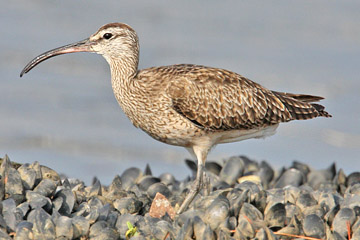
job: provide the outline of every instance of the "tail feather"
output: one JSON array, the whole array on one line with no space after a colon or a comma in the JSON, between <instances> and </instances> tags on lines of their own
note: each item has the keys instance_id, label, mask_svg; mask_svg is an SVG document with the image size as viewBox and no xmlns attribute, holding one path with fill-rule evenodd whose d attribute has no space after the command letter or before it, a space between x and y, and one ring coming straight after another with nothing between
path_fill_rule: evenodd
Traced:
<instances>
[{"instance_id":1,"label":"tail feather","mask_svg":"<svg viewBox=\"0 0 360 240\"><path fill-rule=\"evenodd\" d=\"M297 94L282 92L272 91L273 93L290 97L303 102L310 103L317 102L324 99L323 97L311 95L305 94Z\"/></svg>"},{"instance_id":2,"label":"tail feather","mask_svg":"<svg viewBox=\"0 0 360 240\"><path fill-rule=\"evenodd\" d=\"M325 111L325 107L319 104L313 103L324 99L323 97L309 95L303 94L296 94L279 92L273 91L274 95L278 97L279 99L285 106L290 113L293 119L300 120L310 119L321 116L322 117L332 117L329 113Z\"/></svg>"},{"instance_id":3,"label":"tail feather","mask_svg":"<svg viewBox=\"0 0 360 240\"><path fill-rule=\"evenodd\" d=\"M330 115L326 110L325 112L325 107L323 105L312 103L311 105L319 112L319 116L326 117L332 117L331 113Z\"/></svg>"}]
</instances>

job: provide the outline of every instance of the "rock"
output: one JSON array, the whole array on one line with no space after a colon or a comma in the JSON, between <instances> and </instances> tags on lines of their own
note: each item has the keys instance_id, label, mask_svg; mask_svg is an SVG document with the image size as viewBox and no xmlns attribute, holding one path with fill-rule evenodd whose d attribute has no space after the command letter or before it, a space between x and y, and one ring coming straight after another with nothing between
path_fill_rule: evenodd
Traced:
<instances>
[{"instance_id":1,"label":"rock","mask_svg":"<svg viewBox=\"0 0 360 240\"><path fill-rule=\"evenodd\" d=\"M43 209L49 212L52 206L52 203L50 199L36 192L30 191L30 190L26 192L26 197L27 201L32 209L41 208L45 208Z\"/></svg>"},{"instance_id":2,"label":"rock","mask_svg":"<svg viewBox=\"0 0 360 240\"><path fill-rule=\"evenodd\" d=\"M244 169L244 164L243 160L239 157L234 157L232 158L231 158L226 162L219 175L221 180L222 180L229 184L230 185L234 185L239 177L242 176Z\"/></svg>"},{"instance_id":3,"label":"rock","mask_svg":"<svg viewBox=\"0 0 360 240\"><path fill-rule=\"evenodd\" d=\"M23 222L18 223L16 227L16 234L14 239L17 240L22 240L26 239L27 240L34 239L34 235L32 230L33 226L34 225L30 222L26 221L21 221Z\"/></svg>"},{"instance_id":4,"label":"rock","mask_svg":"<svg viewBox=\"0 0 360 240\"><path fill-rule=\"evenodd\" d=\"M148 188L147 192L148 196L152 199L156 196L157 193L161 193L163 195L167 198L169 199L171 196L172 195L168 187L164 184L160 182L158 183L153 184Z\"/></svg>"},{"instance_id":5,"label":"rock","mask_svg":"<svg viewBox=\"0 0 360 240\"><path fill-rule=\"evenodd\" d=\"M269 227L277 227L281 228L284 227L285 223L286 215L285 205L282 203L273 203L275 204L269 203L265 210L264 215L264 219L267 223Z\"/></svg>"},{"instance_id":6,"label":"rock","mask_svg":"<svg viewBox=\"0 0 360 240\"><path fill-rule=\"evenodd\" d=\"M108 223L104 221L98 221L91 226L89 236L91 240L98 240L109 239L113 239L115 240L120 238L118 232L117 234L116 230L108 226Z\"/></svg>"},{"instance_id":7,"label":"rock","mask_svg":"<svg viewBox=\"0 0 360 240\"><path fill-rule=\"evenodd\" d=\"M89 232L90 226L89 221L88 221L82 216L76 216L72 218L73 234L73 238L75 238L75 239L87 236L88 232Z\"/></svg>"},{"instance_id":8,"label":"rock","mask_svg":"<svg viewBox=\"0 0 360 240\"><path fill-rule=\"evenodd\" d=\"M121 178L122 184L124 189L128 189L132 185L137 183L137 182L143 175L142 171L140 169L136 168L133 167L133 168L126 169L121 176Z\"/></svg>"},{"instance_id":9,"label":"rock","mask_svg":"<svg viewBox=\"0 0 360 240\"><path fill-rule=\"evenodd\" d=\"M348 234L347 227L347 221L350 225L350 226L355 222L356 218L356 216L354 210L350 208L342 208L336 215L332 224L333 230L340 234L342 236L347 237L347 232Z\"/></svg>"},{"instance_id":10,"label":"rock","mask_svg":"<svg viewBox=\"0 0 360 240\"><path fill-rule=\"evenodd\" d=\"M18 171L11 167L8 170L8 174L6 177L7 180L5 182L5 197L8 198L13 198L17 204L20 204L23 200L24 199L23 192L24 189L23 188L21 177Z\"/></svg>"},{"instance_id":11,"label":"rock","mask_svg":"<svg viewBox=\"0 0 360 240\"><path fill-rule=\"evenodd\" d=\"M55 225L52 220L50 215L47 213L41 208L36 208L29 213L28 217L28 221L32 223L33 225L33 233L34 239L55 239L56 235L55 230Z\"/></svg>"},{"instance_id":12,"label":"rock","mask_svg":"<svg viewBox=\"0 0 360 240\"><path fill-rule=\"evenodd\" d=\"M187 220L184 224L180 229L180 230L177 235L177 238L175 239L191 239L194 233L193 223L193 219L187 219Z\"/></svg>"},{"instance_id":13,"label":"rock","mask_svg":"<svg viewBox=\"0 0 360 240\"><path fill-rule=\"evenodd\" d=\"M263 219L263 215L257 208L252 205L248 203L244 203L240 211L240 215L246 216L247 217L253 222L258 221L262 221Z\"/></svg>"},{"instance_id":14,"label":"rock","mask_svg":"<svg viewBox=\"0 0 360 240\"><path fill-rule=\"evenodd\" d=\"M52 196L56 189L57 185L55 182L49 179L42 179L39 184L34 188L34 192L38 193L46 197L48 197Z\"/></svg>"},{"instance_id":15,"label":"rock","mask_svg":"<svg viewBox=\"0 0 360 240\"><path fill-rule=\"evenodd\" d=\"M182 202L193 180L189 178L179 182L172 174L162 174L159 178L153 177L149 165L143 174L137 167L125 170L121 177L115 176L110 185L104 187L96 176L91 186L86 186L82 180L58 175L55 171L38 163L13 165L7 156L1 163L0 173L0 239L55 239L59 240L72 239L153 239L275 239L280 238L273 232L309 236L324 239L348 239L347 222L351 227L352 239L360 238L360 185L357 181L359 174L355 172L347 177L341 169L336 173L335 164L324 170L314 170L305 164L294 162L290 168L275 172L266 162L259 163L243 156L230 158L222 166L212 161L206 164L206 181L210 183L210 192L207 196L203 190L196 196L189 209L177 216L174 212ZM193 161L186 161L192 171L196 172L197 166ZM280 239L292 239L282 235Z\"/></svg>"},{"instance_id":16,"label":"rock","mask_svg":"<svg viewBox=\"0 0 360 240\"><path fill-rule=\"evenodd\" d=\"M164 173L159 176L161 182L166 185L169 186L167 185L171 185L175 183L175 178L172 174L168 173Z\"/></svg>"},{"instance_id":17,"label":"rock","mask_svg":"<svg viewBox=\"0 0 360 240\"><path fill-rule=\"evenodd\" d=\"M205 211L204 218L203 218L206 223L210 225L211 229L216 229L218 225L226 219L229 215L229 211L230 205L229 200L225 197L221 195L211 203L211 205Z\"/></svg>"},{"instance_id":18,"label":"rock","mask_svg":"<svg viewBox=\"0 0 360 240\"><path fill-rule=\"evenodd\" d=\"M92 186L88 189L87 198L90 198L96 196L101 196L102 194L102 190L100 181L97 179L96 179Z\"/></svg>"},{"instance_id":19,"label":"rock","mask_svg":"<svg viewBox=\"0 0 360 240\"><path fill-rule=\"evenodd\" d=\"M75 203L75 198L74 194L71 190L67 189L63 189L56 193L55 198L62 198L62 204L59 210L59 213L63 214L65 216L70 216L71 213Z\"/></svg>"},{"instance_id":20,"label":"rock","mask_svg":"<svg viewBox=\"0 0 360 240\"><path fill-rule=\"evenodd\" d=\"M142 177L141 178L139 181L139 188L141 191L145 191L153 184L160 182L160 179L149 175L146 175Z\"/></svg>"},{"instance_id":21,"label":"rock","mask_svg":"<svg viewBox=\"0 0 360 240\"><path fill-rule=\"evenodd\" d=\"M2 212L3 218L7 226L10 230L11 231L15 231L16 226L17 222L16 215L15 216L16 208L16 203L14 199L10 198L3 201L2 202Z\"/></svg>"},{"instance_id":22,"label":"rock","mask_svg":"<svg viewBox=\"0 0 360 240\"><path fill-rule=\"evenodd\" d=\"M47 179L51 180L56 183L60 181L60 177L58 173L52 169L46 166L42 166L41 164L40 168L42 179Z\"/></svg>"},{"instance_id":23,"label":"rock","mask_svg":"<svg viewBox=\"0 0 360 240\"><path fill-rule=\"evenodd\" d=\"M176 214L168 199L163 195L161 193L157 193L153 201L150 209L149 214L151 217L158 218L165 216L165 214L168 214L172 220L173 219L174 219Z\"/></svg>"},{"instance_id":24,"label":"rock","mask_svg":"<svg viewBox=\"0 0 360 240\"><path fill-rule=\"evenodd\" d=\"M35 187L36 173L34 169L29 166L31 165L27 164L24 164L18 168L17 171L18 171L23 182L24 189L27 190L31 190Z\"/></svg>"},{"instance_id":25,"label":"rock","mask_svg":"<svg viewBox=\"0 0 360 240\"><path fill-rule=\"evenodd\" d=\"M289 168L291 169L286 170L277 181L274 187L277 188L282 188L289 185L292 186L297 187L301 185L305 182L305 176L300 170L293 168Z\"/></svg>"},{"instance_id":26,"label":"rock","mask_svg":"<svg viewBox=\"0 0 360 240\"><path fill-rule=\"evenodd\" d=\"M311 215L308 215L304 218L303 229L305 233L306 236L323 239L325 236L325 227L324 223L320 217L318 215L314 214L309 214Z\"/></svg>"},{"instance_id":27,"label":"rock","mask_svg":"<svg viewBox=\"0 0 360 240\"><path fill-rule=\"evenodd\" d=\"M215 240L215 236L209 224L204 223L200 217L196 216L194 218L194 233L195 239L203 239Z\"/></svg>"},{"instance_id":28,"label":"rock","mask_svg":"<svg viewBox=\"0 0 360 240\"><path fill-rule=\"evenodd\" d=\"M235 233L234 235L235 239L250 239L255 237L255 230L252 224L247 217L243 215L239 215L238 224L237 228L235 229Z\"/></svg>"},{"instance_id":29,"label":"rock","mask_svg":"<svg viewBox=\"0 0 360 240\"><path fill-rule=\"evenodd\" d=\"M129 222L134 226L136 226L136 224L140 219L142 216L137 215L125 214L123 215L118 216L117 221L115 226L117 231L118 232L120 233L120 237L123 238L125 238L125 234L128 229L128 225L127 222Z\"/></svg>"},{"instance_id":30,"label":"rock","mask_svg":"<svg viewBox=\"0 0 360 240\"><path fill-rule=\"evenodd\" d=\"M72 223L72 219L68 217L64 216L61 216L57 219L56 224L56 237L58 238L63 237L67 239L72 239L74 234L73 226Z\"/></svg>"},{"instance_id":31,"label":"rock","mask_svg":"<svg viewBox=\"0 0 360 240\"><path fill-rule=\"evenodd\" d=\"M350 174L349 175L347 178L347 180L346 185L349 186L353 186L351 185L356 184L360 182L360 172L354 172Z\"/></svg>"},{"instance_id":32,"label":"rock","mask_svg":"<svg viewBox=\"0 0 360 240\"><path fill-rule=\"evenodd\" d=\"M317 202L310 193L306 192L304 192L300 194L296 202L296 205L302 210L303 210L307 207L312 206L317 204Z\"/></svg>"},{"instance_id":33,"label":"rock","mask_svg":"<svg viewBox=\"0 0 360 240\"><path fill-rule=\"evenodd\" d=\"M139 212L142 206L142 202L137 200L136 198L130 197L126 197L119 199L115 200L113 204L114 204L115 209L117 209L122 215L128 213L133 214Z\"/></svg>"}]
</instances>

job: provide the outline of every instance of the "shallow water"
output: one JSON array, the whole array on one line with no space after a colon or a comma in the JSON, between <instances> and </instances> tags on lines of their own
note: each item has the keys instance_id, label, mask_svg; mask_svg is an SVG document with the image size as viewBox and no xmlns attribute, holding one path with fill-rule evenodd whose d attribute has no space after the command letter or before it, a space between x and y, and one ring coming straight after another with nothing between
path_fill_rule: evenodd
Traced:
<instances>
[{"instance_id":1,"label":"shallow water","mask_svg":"<svg viewBox=\"0 0 360 240\"><path fill-rule=\"evenodd\" d=\"M295 159L309 163L316 168L324 168L335 162L347 172L355 171L360 153L360 109L359 82L360 54L359 3L355 1L337 2L333 1L299 2L258 1L236 2L183 1L179 2L157 1L89 1L85 2L64 0L60 2L40 1L10 1L0 9L0 20L2 36L0 42L1 99L0 104L0 155L9 154L12 161L25 162L38 161L68 175L89 181L95 175L104 183L110 182L114 175L131 166L143 168L149 162L155 175L167 171L182 179L191 173L184 165L185 157L190 157L185 150L157 142L138 129L134 128L118 106L111 90L109 67L101 56L85 53L62 56L46 61L20 79L19 74L28 61L39 54L53 48L86 38L106 22L127 22L138 32L141 45L140 68L179 63L192 63L225 68L239 73L271 89L281 91L312 94L327 97L323 103L334 118L287 123L279 127L277 135L263 140L253 140L217 146L208 158L220 161L226 157L243 154L258 159L267 159L275 167Z\"/></svg>"}]
</instances>

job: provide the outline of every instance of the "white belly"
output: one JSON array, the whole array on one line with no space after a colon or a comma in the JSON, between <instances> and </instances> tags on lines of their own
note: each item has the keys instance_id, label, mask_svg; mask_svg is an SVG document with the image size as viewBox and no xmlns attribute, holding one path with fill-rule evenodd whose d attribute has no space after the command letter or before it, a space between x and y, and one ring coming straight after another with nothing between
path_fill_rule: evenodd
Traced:
<instances>
[{"instance_id":1,"label":"white belly","mask_svg":"<svg viewBox=\"0 0 360 240\"><path fill-rule=\"evenodd\" d=\"M275 124L277 125L274 125L258 129L242 130L234 130L214 133L214 139L216 139L215 144L225 143L234 142L240 141L253 138L263 138L274 135L279 124Z\"/></svg>"}]
</instances>

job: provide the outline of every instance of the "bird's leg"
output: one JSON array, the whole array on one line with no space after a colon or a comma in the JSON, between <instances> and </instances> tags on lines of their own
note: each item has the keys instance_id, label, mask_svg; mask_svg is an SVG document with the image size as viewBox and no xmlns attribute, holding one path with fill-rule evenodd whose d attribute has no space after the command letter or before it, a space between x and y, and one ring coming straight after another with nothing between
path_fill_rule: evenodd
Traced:
<instances>
[{"instance_id":1,"label":"bird's leg","mask_svg":"<svg viewBox=\"0 0 360 240\"><path fill-rule=\"evenodd\" d=\"M185 199L182 204L177 213L180 214L187 208L198 193L199 192L202 185L203 175L203 167L201 163L200 165L199 162L202 163L200 162L202 161L198 161L198 166L196 179L194 181L192 185L188 194L187 194Z\"/></svg>"},{"instance_id":2,"label":"bird's leg","mask_svg":"<svg viewBox=\"0 0 360 240\"><path fill-rule=\"evenodd\" d=\"M206 171L204 171L203 174L202 180L204 192L204 195L207 196L210 194L210 180L208 176L206 175Z\"/></svg>"},{"instance_id":3,"label":"bird's leg","mask_svg":"<svg viewBox=\"0 0 360 240\"><path fill-rule=\"evenodd\" d=\"M181 214L184 210L186 210L197 194L199 193L201 186L203 186L204 180L204 166L207 154L207 151L203 151L203 149L198 149L194 148L194 152L196 156L198 161L197 172L196 178L191 187L189 192L186 197L179 209L177 213L177 214Z\"/></svg>"}]
</instances>

